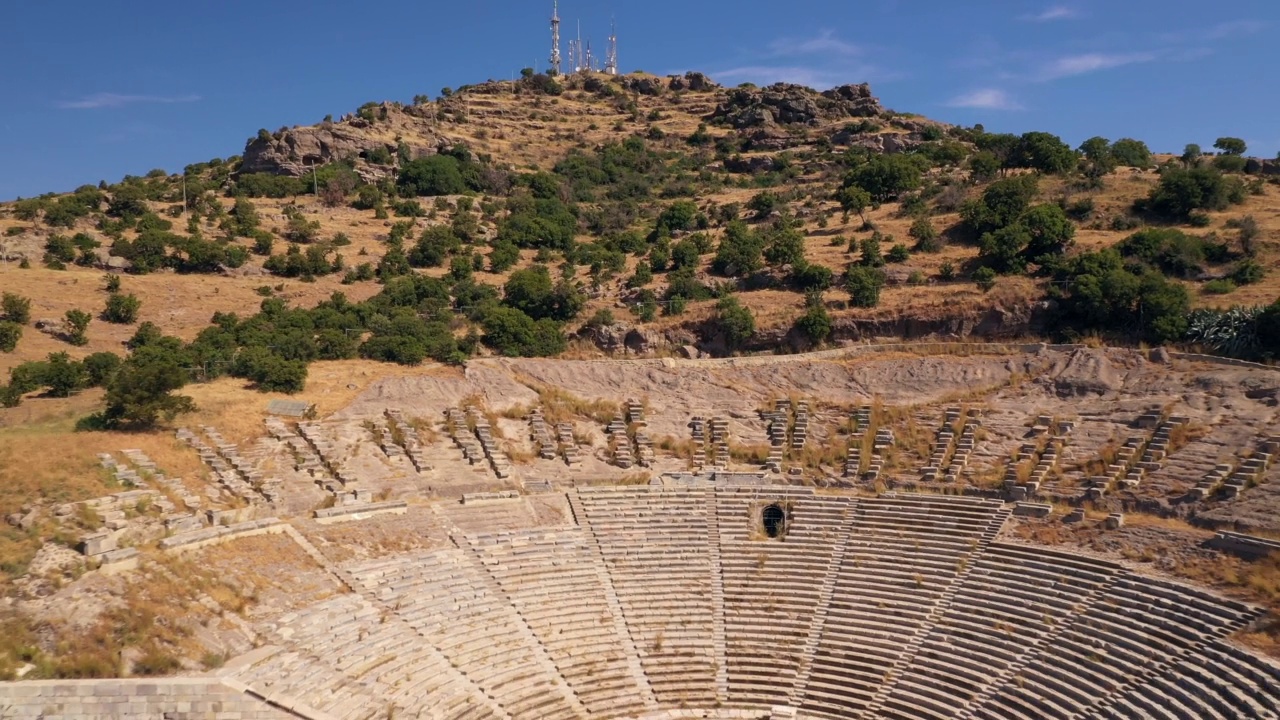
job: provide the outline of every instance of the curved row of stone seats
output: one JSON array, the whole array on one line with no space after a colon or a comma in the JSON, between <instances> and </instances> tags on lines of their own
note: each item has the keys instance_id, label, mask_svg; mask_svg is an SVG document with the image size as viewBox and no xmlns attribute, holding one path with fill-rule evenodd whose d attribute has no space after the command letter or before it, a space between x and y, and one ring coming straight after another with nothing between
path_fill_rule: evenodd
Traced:
<instances>
[{"instance_id":1,"label":"curved row of stone seats","mask_svg":"<svg viewBox=\"0 0 1280 720\"><path fill-rule=\"evenodd\" d=\"M925 717L945 719L956 717L954 712L1010 678L1027 655L1051 642L1056 631L1095 601L1121 569L1116 565L1068 554L1020 546L994 544L972 561L972 568L952 599L950 606L926 638L912 662L898 674L880 713L892 720L915 720Z\"/></svg>"},{"instance_id":2,"label":"curved row of stone seats","mask_svg":"<svg viewBox=\"0 0 1280 720\"><path fill-rule=\"evenodd\" d=\"M635 659L634 649L626 639L625 629L610 603L604 584L607 580L600 560L581 527L550 530L518 531L468 537L476 552L543 646L556 668L592 715L639 713L645 709L647 682Z\"/></svg>"},{"instance_id":3,"label":"curved row of stone seats","mask_svg":"<svg viewBox=\"0 0 1280 720\"><path fill-rule=\"evenodd\" d=\"M798 488L723 488L716 491L725 627L728 694L729 702L768 706L793 692L808 650L815 615L829 598L827 578L830 573L833 554L840 548L849 509L855 501L850 498L815 496L811 490ZM785 507L787 517L786 533L776 541L770 541L755 520L762 507L775 502Z\"/></svg>"},{"instance_id":4,"label":"curved row of stone seats","mask_svg":"<svg viewBox=\"0 0 1280 720\"><path fill-rule=\"evenodd\" d=\"M579 717L568 701L571 693L506 597L490 586L484 570L472 563L463 551L454 549L418 553L390 563L379 562L351 567L350 574L442 654L449 663L515 717L570 718Z\"/></svg>"},{"instance_id":5,"label":"curved row of stone seats","mask_svg":"<svg viewBox=\"0 0 1280 720\"><path fill-rule=\"evenodd\" d=\"M711 706L715 702L716 659L713 638L712 571L709 548L707 489L669 489L661 487L630 486L607 488L578 488L575 499L583 512L579 519L592 527L640 659L659 703Z\"/></svg>"},{"instance_id":6,"label":"curved row of stone seats","mask_svg":"<svg viewBox=\"0 0 1280 720\"><path fill-rule=\"evenodd\" d=\"M260 691L301 698L311 706L341 718L365 717L372 707L387 713L388 708L423 709L445 713L449 717L493 718L478 693L466 693L460 682L449 683L452 674L446 661L424 648L423 640L403 624L388 619L389 611L372 605L357 594L339 595L299 613L283 617L273 633L286 649L242 671L239 678Z\"/></svg>"},{"instance_id":7,"label":"curved row of stone seats","mask_svg":"<svg viewBox=\"0 0 1280 720\"><path fill-rule=\"evenodd\" d=\"M1175 664L1149 681L1132 688L1092 716L1100 718L1147 718L1189 720L1232 720L1239 718L1274 720L1280 716L1280 666L1218 642Z\"/></svg>"},{"instance_id":8,"label":"curved row of stone seats","mask_svg":"<svg viewBox=\"0 0 1280 720\"><path fill-rule=\"evenodd\" d=\"M1239 629L1257 617L1259 611L1188 588L1123 572L1101 600L1092 604L1016 675L1016 682L1008 683L976 712L979 718L1040 717L1071 718L1104 702L1131 683L1142 683L1188 654Z\"/></svg>"},{"instance_id":9,"label":"curved row of stone seats","mask_svg":"<svg viewBox=\"0 0 1280 720\"><path fill-rule=\"evenodd\" d=\"M881 689L887 673L912 652L934 621L939 602L966 568L973 554L995 534L1007 515L999 502L962 498L900 495L861 499L854 510L850 533L835 583L834 594L826 608L826 620L807 683L802 709L844 718L866 709Z\"/></svg>"}]
</instances>

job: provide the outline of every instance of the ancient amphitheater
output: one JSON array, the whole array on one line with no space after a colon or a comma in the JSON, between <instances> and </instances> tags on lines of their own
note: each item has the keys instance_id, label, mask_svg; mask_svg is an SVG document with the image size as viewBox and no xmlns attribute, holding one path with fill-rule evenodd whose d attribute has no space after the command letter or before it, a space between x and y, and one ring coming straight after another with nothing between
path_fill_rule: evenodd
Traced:
<instances>
[{"instance_id":1,"label":"ancient amphitheater","mask_svg":"<svg viewBox=\"0 0 1280 720\"><path fill-rule=\"evenodd\" d=\"M209 490L166 516L149 541L118 548L109 534L87 538L86 552L124 573L154 552L213 553L235 547L288 548L315 569L279 568L282 586L298 588L294 602L269 600L233 620L236 655L219 668L175 678L16 682L0 686L4 717L135 718L985 718L1280 718L1280 666L1234 642L1232 635L1267 623L1265 609L1100 553L1030 544L1017 527L1073 527L1124 538L1127 511L1195 518L1234 517L1236 530L1270 530L1277 438L1274 371L1119 351L1031 347L938 358L846 353L791 362L672 363L476 362L464 374L375 382L344 410L313 422L268 418L268 431L252 443L227 443L214 428L184 428L176 437L210 464ZM103 461L145 491L173 482L136 450ZM595 420L551 406L551 384L595 403ZM1270 546L1264 538L1224 532L1203 544L1233 549Z\"/></svg>"}]
</instances>

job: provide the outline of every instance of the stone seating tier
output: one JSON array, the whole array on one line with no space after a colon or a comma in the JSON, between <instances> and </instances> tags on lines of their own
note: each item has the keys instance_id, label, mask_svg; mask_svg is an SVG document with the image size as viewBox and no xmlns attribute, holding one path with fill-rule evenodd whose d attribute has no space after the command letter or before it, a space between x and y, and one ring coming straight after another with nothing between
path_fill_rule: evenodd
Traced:
<instances>
[{"instance_id":1,"label":"stone seating tier","mask_svg":"<svg viewBox=\"0 0 1280 720\"><path fill-rule=\"evenodd\" d=\"M981 498L890 494L870 499L821 495L806 487L701 486L582 487L567 493L576 525L465 535L454 529L454 545L346 564L338 573L354 591L330 596L311 607L258 621L266 645L221 674L285 708L304 702L310 717L428 716L445 718L767 717L775 706L798 718L874 717L901 720L969 718L1280 718L1280 668L1224 642L1224 638L1257 619L1261 610L1083 556L993 541L1010 508ZM785 511L779 533L771 538L758 520L764 506L776 504ZM28 685L0 685L0 699Z\"/></svg>"}]
</instances>

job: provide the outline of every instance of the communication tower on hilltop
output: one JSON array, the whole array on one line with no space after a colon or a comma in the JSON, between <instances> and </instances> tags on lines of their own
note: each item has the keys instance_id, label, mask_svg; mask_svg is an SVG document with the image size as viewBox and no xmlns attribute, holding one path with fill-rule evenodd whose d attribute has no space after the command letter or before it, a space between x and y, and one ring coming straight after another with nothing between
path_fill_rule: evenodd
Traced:
<instances>
[{"instance_id":1,"label":"communication tower on hilltop","mask_svg":"<svg viewBox=\"0 0 1280 720\"><path fill-rule=\"evenodd\" d=\"M611 22L611 32L608 41L605 63L604 72L610 75L618 75L617 47L616 22Z\"/></svg>"},{"instance_id":2,"label":"communication tower on hilltop","mask_svg":"<svg viewBox=\"0 0 1280 720\"><path fill-rule=\"evenodd\" d=\"M552 47L550 59L550 68L553 74L558 75L561 69L560 36L560 19L558 15L558 0L553 1L553 15L551 19L552 43Z\"/></svg>"}]
</instances>

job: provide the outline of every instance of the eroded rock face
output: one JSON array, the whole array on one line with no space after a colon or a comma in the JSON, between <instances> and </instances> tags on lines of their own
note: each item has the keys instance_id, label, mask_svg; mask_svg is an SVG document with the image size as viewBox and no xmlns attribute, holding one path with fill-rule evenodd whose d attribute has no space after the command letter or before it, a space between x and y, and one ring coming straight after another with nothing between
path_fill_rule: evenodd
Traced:
<instances>
[{"instance_id":1,"label":"eroded rock face","mask_svg":"<svg viewBox=\"0 0 1280 720\"><path fill-rule=\"evenodd\" d=\"M757 127L771 124L794 125L812 125L822 119L833 120L851 117L865 117L879 115L883 109L866 84L843 86L821 93L800 85L779 83L762 89L750 88L738 88L730 91L727 99L712 114L711 119L725 122L738 129Z\"/></svg>"},{"instance_id":2,"label":"eroded rock face","mask_svg":"<svg viewBox=\"0 0 1280 720\"><path fill-rule=\"evenodd\" d=\"M351 123L329 124L291 129L269 138L257 137L247 145L243 156L242 173L266 173L297 176L303 176L311 167L353 156L359 156L386 144L372 139L360 128ZM387 151L394 152L396 148L392 147Z\"/></svg>"},{"instance_id":3,"label":"eroded rock face","mask_svg":"<svg viewBox=\"0 0 1280 720\"><path fill-rule=\"evenodd\" d=\"M267 173L299 177L310 171L311 167L349 158L362 156L378 148L385 148L394 158L397 148L371 136L369 122L359 117L354 117L341 122L289 129L268 138L256 137L246 147L241 168L243 173ZM409 143L415 155L436 152L443 140L428 135L425 142Z\"/></svg>"}]
</instances>

